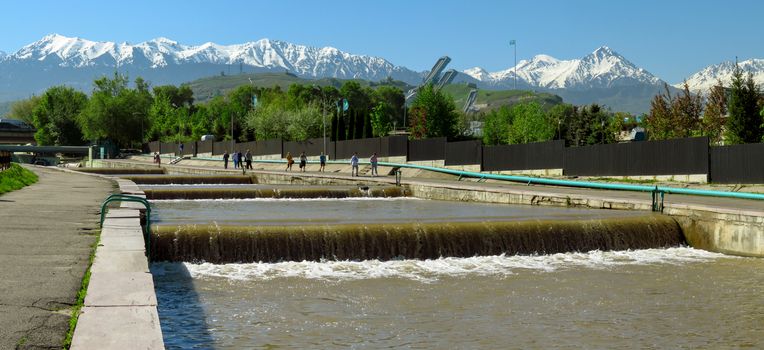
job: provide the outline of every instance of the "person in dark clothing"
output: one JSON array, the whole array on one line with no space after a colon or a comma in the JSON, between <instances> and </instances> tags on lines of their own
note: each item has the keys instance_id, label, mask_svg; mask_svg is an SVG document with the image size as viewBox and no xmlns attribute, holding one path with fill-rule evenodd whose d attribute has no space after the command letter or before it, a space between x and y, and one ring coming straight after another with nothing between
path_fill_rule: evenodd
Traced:
<instances>
[{"instance_id":1,"label":"person in dark clothing","mask_svg":"<svg viewBox=\"0 0 764 350\"><path fill-rule=\"evenodd\" d=\"M306 170L307 157L305 153L306 152L302 152L300 156L300 164L299 166L302 172L305 172Z\"/></svg>"},{"instance_id":2,"label":"person in dark clothing","mask_svg":"<svg viewBox=\"0 0 764 350\"><path fill-rule=\"evenodd\" d=\"M252 155L250 151L248 150L247 150L245 155L246 165L246 169L253 169L252 166Z\"/></svg>"},{"instance_id":3,"label":"person in dark clothing","mask_svg":"<svg viewBox=\"0 0 764 350\"><path fill-rule=\"evenodd\" d=\"M226 151L223 156L224 164L224 169L227 169L228 165L228 161L230 156L228 152Z\"/></svg>"}]
</instances>

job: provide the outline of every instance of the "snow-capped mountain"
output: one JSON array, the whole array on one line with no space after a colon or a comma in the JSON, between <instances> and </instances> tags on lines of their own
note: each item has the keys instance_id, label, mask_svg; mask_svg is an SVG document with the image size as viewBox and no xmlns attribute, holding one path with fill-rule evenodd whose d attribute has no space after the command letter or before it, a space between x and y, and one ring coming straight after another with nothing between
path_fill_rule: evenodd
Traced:
<instances>
[{"instance_id":1,"label":"snow-capped mountain","mask_svg":"<svg viewBox=\"0 0 764 350\"><path fill-rule=\"evenodd\" d=\"M270 70L286 70L304 77L318 77L355 78L378 80L389 77L420 80L419 74L404 68L395 66L383 58L350 54L331 47L318 48L292 44L287 42L266 39L235 45L220 45L210 42L197 46L182 45L175 41L161 37L134 45L126 43L99 42L53 34L24 47L17 52L6 57L5 62L41 62L63 68L105 67L128 66L132 65L144 68L161 69L172 65L195 64L231 65L242 65Z\"/></svg>"},{"instance_id":2,"label":"snow-capped mountain","mask_svg":"<svg viewBox=\"0 0 764 350\"><path fill-rule=\"evenodd\" d=\"M719 64L709 66L692 75L686 80L691 91L704 94L708 92L712 86L716 85L719 79L725 86L729 86L735 66L735 63L731 61L726 61ZM753 78L756 83L760 85L764 85L764 59L751 59L737 63L743 71L745 77L749 72L753 74ZM673 85L678 88L683 88L684 82Z\"/></svg>"},{"instance_id":3,"label":"snow-capped mountain","mask_svg":"<svg viewBox=\"0 0 764 350\"><path fill-rule=\"evenodd\" d=\"M234 73L289 72L306 79L330 77L344 79L352 78L377 81L391 77L415 86L420 84L426 72L417 72L391 63L383 58L347 53L331 47L319 48L266 39L234 45L207 43L197 46L187 45L162 37L136 44L92 41L85 39L52 34L22 48L16 52L0 56L0 102L27 97L31 94L38 94L51 86L64 84L88 92L94 80L117 70L133 78L140 76L154 85L179 84L210 76ZM475 83L480 89L506 89L515 87L515 68L517 72L517 88L548 91L563 97L567 103L579 104L600 103L615 109L637 113L648 111L650 99L662 88L662 81L644 70L636 66L608 47L604 46L581 59L561 60L545 55L537 55L533 59L520 61L516 67L492 73L478 67L469 69L458 75L454 82Z\"/></svg>"},{"instance_id":4,"label":"snow-capped mountain","mask_svg":"<svg viewBox=\"0 0 764 350\"><path fill-rule=\"evenodd\" d=\"M478 67L463 71L464 73L484 83L497 86L508 86L513 84L516 70L518 82L537 88L550 89L574 89L607 88L619 86L639 84L660 85L662 81L643 69L638 67L607 46L603 46L581 59L562 60L546 55L538 55L529 60L522 60L514 67L501 71L490 73Z\"/></svg>"},{"instance_id":5,"label":"snow-capped mountain","mask_svg":"<svg viewBox=\"0 0 764 350\"><path fill-rule=\"evenodd\" d=\"M0 60L1 60L7 56L7 55L4 51L0 51Z\"/></svg>"}]
</instances>

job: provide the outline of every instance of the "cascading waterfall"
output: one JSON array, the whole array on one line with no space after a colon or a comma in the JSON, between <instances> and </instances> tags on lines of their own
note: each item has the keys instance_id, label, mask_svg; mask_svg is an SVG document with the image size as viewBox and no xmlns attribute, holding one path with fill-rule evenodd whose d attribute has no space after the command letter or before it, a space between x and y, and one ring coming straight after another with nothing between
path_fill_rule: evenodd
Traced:
<instances>
[{"instance_id":1,"label":"cascading waterfall","mask_svg":"<svg viewBox=\"0 0 764 350\"><path fill-rule=\"evenodd\" d=\"M651 214L642 216L577 220L529 220L497 222L401 223L285 226L156 225L152 227L151 252L153 261L209 262L214 263L345 260L431 259L441 257L464 257L505 254L546 254L600 250L616 250L658 248L677 246L684 243L684 237L678 224L671 217Z\"/></svg>"}]
</instances>

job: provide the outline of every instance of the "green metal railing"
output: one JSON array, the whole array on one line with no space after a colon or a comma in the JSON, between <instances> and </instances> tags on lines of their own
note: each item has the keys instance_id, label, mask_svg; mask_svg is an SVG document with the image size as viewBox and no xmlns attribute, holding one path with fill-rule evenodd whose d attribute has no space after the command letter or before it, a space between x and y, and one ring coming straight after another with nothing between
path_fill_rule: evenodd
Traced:
<instances>
[{"instance_id":1,"label":"green metal railing","mask_svg":"<svg viewBox=\"0 0 764 350\"><path fill-rule=\"evenodd\" d=\"M140 203L144 205L146 209L145 215L146 223L142 231L143 231L145 247L147 256L150 257L150 238L151 216L151 207L148 201L144 198L132 195L120 194L112 194L103 202L101 208L100 225L103 229L103 224L108 207L108 204L112 202L131 202Z\"/></svg>"},{"instance_id":2,"label":"green metal railing","mask_svg":"<svg viewBox=\"0 0 764 350\"><path fill-rule=\"evenodd\" d=\"M523 176L492 174L481 173L420 165L384 162L379 162L378 165L396 168L406 168L426 170L454 175L464 178L476 178L482 180L495 180L533 184L595 189L641 192L651 193L652 199L652 207L654 211L662 211L665 194L674 194L742 199L764 200L764 194L743 192L735 192L679 188L663 186L632 185L626 184L603 183L586 181L579 181ZM284 163L284 160L257 160L253 162L266 163ZM346 161L328 161L329 164L350 164ZM369 162L362 161L361 164L369 164ZM309 163L319 163L316 161L309 161Z\"/></svg>"}]
</instances>

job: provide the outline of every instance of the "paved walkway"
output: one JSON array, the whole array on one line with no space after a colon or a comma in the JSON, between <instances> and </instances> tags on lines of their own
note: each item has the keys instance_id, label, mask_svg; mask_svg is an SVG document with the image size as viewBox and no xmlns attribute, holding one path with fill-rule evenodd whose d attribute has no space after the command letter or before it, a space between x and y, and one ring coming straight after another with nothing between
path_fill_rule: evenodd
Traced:
<instances>
[{"instance_id":1,"label":"paved walkway","mask_svg":"<svg viewBox=\"0 0 764 350\"><path fill-rule=\"evenodd\" d=\"M82 279L87 267L89 256L96 238L93 230L98 228L100 204L113 189L113 185L108 180L39 167L30 167L39 177L39 183L0 196L0 308L0 349L60 349L69 327L70 306L75 303Z\"/></svg>"}]
</instances>

